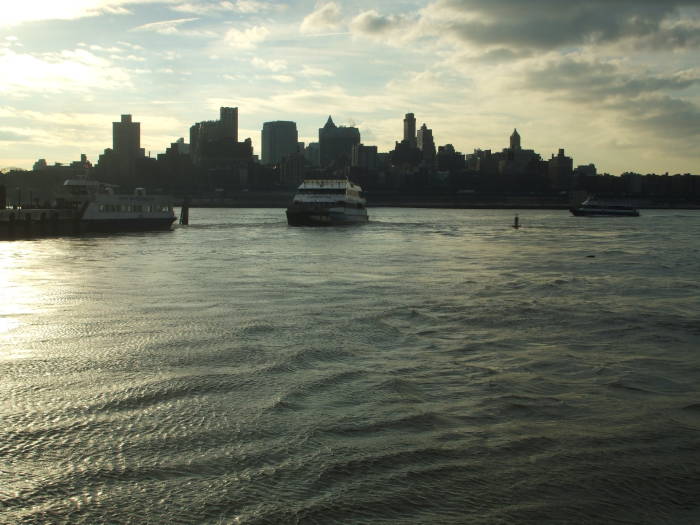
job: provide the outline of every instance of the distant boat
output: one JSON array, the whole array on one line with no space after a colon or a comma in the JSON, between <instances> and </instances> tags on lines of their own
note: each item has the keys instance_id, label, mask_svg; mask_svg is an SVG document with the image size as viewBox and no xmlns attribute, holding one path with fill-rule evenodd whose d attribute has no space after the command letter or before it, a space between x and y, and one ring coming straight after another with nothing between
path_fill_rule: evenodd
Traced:
<instances>
[{"instance_id":1,"label":"distant boat","mask_svg":"<svg viewBox=\"0 0 700 525\"><path fill-rule=\"evenodd\" d=\"M608 216L637 217L640 215L637 209L628 205L624 205L618 202L600 200L589 197L577 207L570 208L570 212L576 216Z\"/></svg>"},{"instance_id":2,"label":"distant boat","mask_svg":"<svg viewBox=\"0 0 700 525\"><path fill-rule=\"evenodd\" d=\"M290 205L286 211L287 221L290 226L327 226L364 223L368 221L366 202L362 195L362 188L345 178L341 179L305 179L299 187Z\"/></svg>"}]
</instances>

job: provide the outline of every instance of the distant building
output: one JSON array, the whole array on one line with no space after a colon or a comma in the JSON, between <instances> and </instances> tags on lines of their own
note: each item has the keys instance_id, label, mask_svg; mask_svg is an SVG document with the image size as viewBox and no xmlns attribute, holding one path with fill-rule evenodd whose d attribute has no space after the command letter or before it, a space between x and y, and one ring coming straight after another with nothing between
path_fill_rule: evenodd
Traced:
<instances>
[{"instance_id":1,"label":"distant building","mask_svg":"<svg viewBox=\"0 0 700 525\"><path fill-rule=\"evenodd\" d=\"M320 165L323 168L334 165L339 166L343 165L346 166L350 164L352 157L352 150L353 146L361 142L359 130L355 127L336 126L330 115L324 127L319 129Z\"/></svg>"},{"instance_id":2,"label":"distant building","mask_svg":"<svg viewBox=\"0 0 700 525\"><path fill-rule=\"evenodd\" d=\"M569 190L571 187L571 183L573 171L573 159L565 155L565 150L560 148L557 156L552 155L552 156L548 163L548 173L552 190Z\"/></svg>"},{"instance_id":3,"label":"distant building","mask_svg":"<svg viewBox=\"0 0 700 525\"><path fill-rule=\"evenodd\" d=\"M309 164L313 167L320 167L320 146L318 142L310 142L304 150L304 157Z\"/></svg>"},{"instance_id":4,"label":"distant building","mask_svg":"<svg viewBox=\"0 0 700 525\"><path fill-rule=\"evenodd\" d=\"M249 137L242 142L238 142L238 108L220 107L220 119L216 121L205 121L194 124L190 129L190 156L198 176L198 185L205 185L209 187L224 190L249 186L249 175L253 169L254 159L252 141Z\"/></svg>"},{"instance_id":5,"label":"distant building","mask_svg":"<svg viewBox=\"0 0 700 525\"><path fill-rule=\"evenodd\" d=\"M514 131L510 138L510 149L513 151L517 151L521 150L521 138L516 128Z\"/></svg>"},{"instance_id":6,"label":"distant building","mask_svg":"<svg viewBox=\"0 0 700 525\"><path fill-rule=\"evenodd\" d=\"M432 167L435 162L436 152L436 148L433 136L432 130L428 128L424 122L417 134L416 144L423 154L423 161L426 166Z\"/></svg>"},{"instance_id":7,"label":"distant building","mask_svg":"<svg viewBox=\"0 0 700 525\"><path fill-rule=\"evenodd\" d=\"M261 162L265 165L277 165L285 158L297 152L299 148L297 127L295 122L287 121L276 121L272 122L264 122L261 135Z\"/></svg>"},{"instance_id":8,"label":"distant building","mask_svg":"<svg viewBox=\"0 0 700 525\"><path fill-rule=\"evenodd\" d=\"M416 147L416 121L415 117L413 113L406 113L404 120L404 129L403 140L413 147Z\"/></svg>"},{"instance_id":9,"label":"distant building","mask_svg":"<svg viewBox=\"0 0 700 525\"><path fill-rule=\"evenodd\" d=\"M362 168L369 170L375 170L377 167L377 146L366 146L362 144L353 145L351 166Z\"/></svg>"},{"instance_id":10,"label":"distant building","mask_svg":"<svg viewBox=\"0 0 700 525\"><path fill-rule=\"evenodd\" d=\"M224 107L220 107L220 119L216 121L205 121L197 123L190 127L190 153L195 164L198 164L201 160L204 148L207 144L214 143L228 143L230 144L238 142L238 108Z\"/></svg>"},{"instance_id":11,"label":"distant building","mask_svg":"<svg viewBox=\"0 0 700 525\"><path fill-rule=\"evenodd\" d=\"M439 146L436 156L436 166L439 171L445 172L456 173L465 169L466 165L465 155L460 152L456 151L452 144L447 144L443 146Z\"/></svg>"},{"instance_id":12,"label":"distant building","mask_svg":"<svg viewBox=\"0 0 700 525\"><path fill-rule=\"evenodd\" d=\"M123 158L132 158L143 157L145 154L144 150L140 148L140 122L132 122L132 115L121 115L121 122L113 122L113 150L116 155Z\"/></svg>"},{"instance_id":13,"label":"distant building","mask_svg":"<svg viewBox=\"0 0 700 525\"><path fill-rule=\"evenodd\" d=\"M97 164L98 174L102 181L121 184L127 187L135 184L146 161L145 152L140 146L140 123L132 121L132 115L123 113L119 122L112 122L113 147L105 149L100 156Z\"/></svg>"}]
</instances>

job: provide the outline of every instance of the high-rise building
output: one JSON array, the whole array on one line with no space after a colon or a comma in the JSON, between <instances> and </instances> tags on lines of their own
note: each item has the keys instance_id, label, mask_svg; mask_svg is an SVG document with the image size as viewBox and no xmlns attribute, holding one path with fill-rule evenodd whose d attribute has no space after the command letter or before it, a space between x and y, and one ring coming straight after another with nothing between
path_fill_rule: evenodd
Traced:
<instances>
[{"instance_id":1,"label":"high-rise building","mask_svg":"<svg viewBox=\"0 0 700 525\"><path fill-rule=\"evenodd\" d=\"M286 157L290 156L298 151L298 134L295 122L285 121L264 122L261 137L261 158L262 164L271 165L279 164Z\"/></svg>"},{"instance_id":2,"label":"high-rise building","mask_svg":"<svg viewBox=\"0 0 700 525\"><path fill-rule=\"evenodd\" d=\"M355 127L336 126L330 115L324 127L319 129L320 163L321 167L327 167L333 164L341 164L348 165L351 163L353 146L360 143L360 131Z\"/></svg>"},{"instance_id":3,"label":"high-rise building","mask_svg":"<svg viewBox=\"0 0 700 525\"><path fill-rule=\"evenodd\" d=\"M113 122L113 149L114 153L123 158L135 158L139 156L144 156L144 150L140 148L140 122L132 122L132 115L128 114L123 114L120 122Z\"/></svg>"},{"instance_id":4,"label":"high-rise building","mask_svg":"<svg viewBox=\"0 0 700 525\"><path fill-rule=\"evenodd\" d=\"M521 149L521 138L517 130L516 128L510 138L510 149L515 152Z\"/></svg>"},{"instance_id":5,"label":"high-rise building","mask_svg":"<svg viewBox=\"0 0 700 525\"><path fill-rule=\"evenodd\" d=\"M309 164L313 167L320 167L320 146L318 142L310 142L304 150L304 157Z\"/></svg>"},{"instance_id":6,"label":"high-rise building","mask_svg":"<svg viewBox=\"0 0 700 525\"><path fill-rule=\"evenodd\" d=\"M416 121L415 117L413 113L406 113L404 120L404 133L403 140L407 142L414 147L416 146Z\"/></svg>"},{"instance_id":7,"label":"high-rise building","mask_svg":"<svg viewBox=\"0 0 700 525\"><path fill-rule=\"evenodd\" d=\"M417 134L417 146L421 151L423 155L423 160L428 166L432 166L434 163L436 155L436 147L434 141L432 130L428 128L424 122Z\"/></svg>"},{"instance_id":8,"label":"high-rise building","mask_svg":"<svg viewBox=\"0 0 700 525\"><path fill-rule=\"evenodd\" d=\"M354 167L360 167L369 170L373 170L377 168L377 146L366 146L362 144L355 144L352 149L352 160L351 165Z\"/></svg>"},{"instance_id":9,"label":"high-rise building","mask_svg":"<svg viewBox=\"0 0 700 525\"><path fill-rule=\"evenodd\" d=\"M220 118L221 138L232 139L236 142L238 141L238 107L220 107Z\"/></svg>"},{"instance_id":10,"label":"high-rise building","mask_svg":"<svg viewBox=\"0 0 700 525\"><path fill-rule=\"evenodd\" d=\"M202 158L203 150L207 144L219 143L220 144L226 143L230 145L238 143L238 108L224 107L220 107L220 119L215 121L205 121L197 123L190 127L190 150L192 158L195 164L199 164Z\"/></svg>"}]
</instances>

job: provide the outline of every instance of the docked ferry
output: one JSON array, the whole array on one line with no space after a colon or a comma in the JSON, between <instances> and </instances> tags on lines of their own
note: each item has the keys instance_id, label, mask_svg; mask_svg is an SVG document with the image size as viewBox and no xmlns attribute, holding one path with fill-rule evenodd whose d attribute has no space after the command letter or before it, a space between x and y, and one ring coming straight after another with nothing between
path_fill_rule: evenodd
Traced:
<instances>
[{"instance_id":1,"label":"docked ferry","mask_svg":"<svg viewBox=\"0 0 700 525\"><path fill-rule=\"evenodd\" d=\"M596 200L592 196L583 201L579 206L570 208L570 212L576 216L618 216L637 217L640 215L638 210L633 207L616 202Z\"/></svg>"},{"instance_id":2,"label":"docked ferry","mask_svg":"<svg viewBox=\"0 0 700 525\"><path fill-rule=\"evenodd\" d=\"M298 189L291 204L286 211L287 219L289 226L328 226L349 224L366 223L368 219L365 200L362 196L362 188L345 178L341 179L305 179Z\"/></svg>"},{"instance_id":3,"label":"docked ferry","mask_svg":"<svg viewBox=\"0 0 700 525\"><path fill-rule=\"evenodd\" d=\"M0 209L0 240L86 233L163 230L169 230L175 220L175 216L172 204L168 198L159 196L147 196L143 188L137 188L133 194L116 194L113 186L86 178L68 179L64 182L62 194L57 198L54 206L45 208L17 207L10 209Z\"/></svg>"},{"instance_id":4,"label":"docked ferry","mask_svg":"<svg viewBox=\"0 0 700 525\"><path fill-rule=\"evenodd\" d=\"M113 186L88 179L69 179L64 182L65 198L69 207L79 210L79 222L81 232L108 232L131 231L169 230L176 219L172 205L169 199L159 196L148 196L143 188L136 188L133 194L116 194Z\"/></svg>"}]
</instances>

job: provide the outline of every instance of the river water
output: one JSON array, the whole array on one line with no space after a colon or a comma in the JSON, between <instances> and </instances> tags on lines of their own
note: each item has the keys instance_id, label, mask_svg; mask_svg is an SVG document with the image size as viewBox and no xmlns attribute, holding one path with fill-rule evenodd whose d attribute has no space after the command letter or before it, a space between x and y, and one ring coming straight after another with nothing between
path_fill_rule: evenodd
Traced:
<instances>
[{"instance_id":1,"label":"river water","mask_svg":"<svg viewBox=\"0 0 700 525\"><path fill-rule=\"evenodd\" d=\"M0 523L385 524L700 523L700 212L643 210L640 218L576 218L563 211L520 211L521 230L512 229L513 211L388 209L370 209L371 223L356 228L288 228L281 209L191 210L191 225L170 232L3 242L0 246Z\"/></svg>"}]
</instances>

